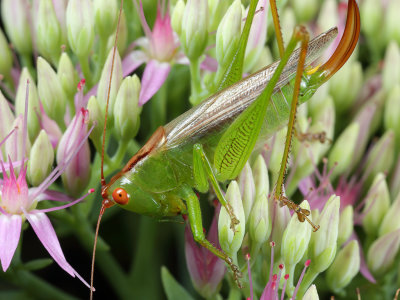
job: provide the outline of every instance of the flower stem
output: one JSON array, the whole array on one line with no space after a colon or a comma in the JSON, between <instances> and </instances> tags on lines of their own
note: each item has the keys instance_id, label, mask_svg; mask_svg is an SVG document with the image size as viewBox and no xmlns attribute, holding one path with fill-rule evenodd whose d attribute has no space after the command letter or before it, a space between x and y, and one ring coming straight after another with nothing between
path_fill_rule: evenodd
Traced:
<instances>
[{"instance_id":1,"label":"flower stem","mask_svg":"<svg viewBox=\"0 0 400 300\"><path fill-rule=\"evenodd\" d=\"M197 105L201 99L200 94L201 94L201 90L200 67L199 59L198 58L196 59L190 60L191 84L191 92L190 101L193 105Z\"/></svg>"}]
</instances>

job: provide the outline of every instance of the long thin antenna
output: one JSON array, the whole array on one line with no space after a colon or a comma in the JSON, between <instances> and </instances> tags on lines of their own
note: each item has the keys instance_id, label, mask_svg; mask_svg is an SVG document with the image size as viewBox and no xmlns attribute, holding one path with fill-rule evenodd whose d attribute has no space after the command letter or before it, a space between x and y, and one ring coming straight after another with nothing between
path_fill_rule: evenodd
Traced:
<instances>
[{"instance_id":1,"label":"long thin antenna","mask_svg":"<svg viewBox=\"0 0 400 300\"><path fill-rule=\"evenodd\" d=\"M115 52L116 54L118 36L121 17L122 13L123 5L123 0L121 0L119 13L118 18L116 33L114 44L112 60L108 90L107 94L107 98L105 114L105 119L103 131L102 147L101 160L101 181L102 193L103 189L106 185L104 174L104 164L105 146L106 132L109 102L111 87L113 73L115 58ZM102 217L104 213L106 208L110 207L110 203L105 199L103 197L103 200L98 219L96 227L94 243L93 248L91 269L90 290L90 300L94 299L93 298L93 292L94 274L95 256L97 244L99 229Z\"/></svg>"}]
</instances>

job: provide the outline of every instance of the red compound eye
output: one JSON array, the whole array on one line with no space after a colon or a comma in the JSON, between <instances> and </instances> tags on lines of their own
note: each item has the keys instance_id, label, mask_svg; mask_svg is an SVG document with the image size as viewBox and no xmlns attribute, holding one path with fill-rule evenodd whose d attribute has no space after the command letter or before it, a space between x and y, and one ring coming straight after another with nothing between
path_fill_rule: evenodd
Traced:
<instances>
[{"instance_id":1,"label":"red compound eye","mask_svg":"<svg viewBox=\"0 0 400 300\"><path fill-rule=\"evenodd\" d=\"M112 194L113 200L117 203L121 205L126 205L129 201L129 196L126 191L122 188L116 188L113 192Z\"/></svg>"}]
</instances>

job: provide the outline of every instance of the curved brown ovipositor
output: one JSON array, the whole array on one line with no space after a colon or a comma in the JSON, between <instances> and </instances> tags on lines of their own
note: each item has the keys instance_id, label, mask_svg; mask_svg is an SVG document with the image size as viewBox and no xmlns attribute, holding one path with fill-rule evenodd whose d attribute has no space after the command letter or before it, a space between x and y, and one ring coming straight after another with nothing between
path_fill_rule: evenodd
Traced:
<instances>
[{"instance_id":1,"label":"curved brown ovipositor","mask_svg":"<svg viewBox=\"0 0 400 300\"><path fill-rule=\"evenodd\" d=\"M358 6L355 0L348 0L348 9L345 29L343 35L337 48L334 53L326 63L320 67L320 71L321 70L324 77L324 81L326 81L338 71L344 64L348 59L352 53L357 43L359 37L360 31L360 15Z\"/></svg>"}]
</instances>

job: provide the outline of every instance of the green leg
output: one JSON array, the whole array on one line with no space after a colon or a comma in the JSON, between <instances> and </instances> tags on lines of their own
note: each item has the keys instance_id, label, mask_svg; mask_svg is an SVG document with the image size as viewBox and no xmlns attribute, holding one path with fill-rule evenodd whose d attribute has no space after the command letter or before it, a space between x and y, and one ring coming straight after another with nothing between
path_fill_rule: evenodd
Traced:
<instances>
[{"instance_id":1,"label":"green leg","mask_svg":"<svg viewBox=\"0 0 400 300\"><path fill-rule=\"evenodd\" d=\"M204 192L208 190L208 179L209 179L213 187L217 197L222 206L224 206L228 213L231 219L231 224L230 226L233 231L235 231L235 225L239 224L239 220L235 216L232 208L229 202L227 202L224 196L213 171L210 163L203 149L202 145L196 143L193 148L193 158L194 174L194 178L196 183L196 187L200 192Z\"/></svg>"},{"instance_id":2,"label":"green leg","mask_svg":"<svg viewBox=\"0 0 400 300\"><path fill-rule=\"evenodd\" d=\"M195 241L210 251L218 257L225 261L230 267L233 273L234 278L238 286L241 288L242 286L239 280L242 275L238 267L233 262L231 258L223 251L217 248L211 243L207 240L204 234L202 222L202 218L200 204L198 199L196 195L190 187L183 187L181 191L181 197L186 200L188 216L191 231Z\"/></svg>"}]
</instances>

